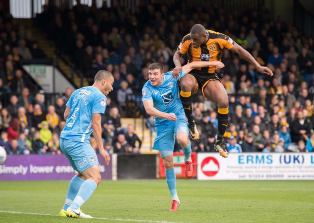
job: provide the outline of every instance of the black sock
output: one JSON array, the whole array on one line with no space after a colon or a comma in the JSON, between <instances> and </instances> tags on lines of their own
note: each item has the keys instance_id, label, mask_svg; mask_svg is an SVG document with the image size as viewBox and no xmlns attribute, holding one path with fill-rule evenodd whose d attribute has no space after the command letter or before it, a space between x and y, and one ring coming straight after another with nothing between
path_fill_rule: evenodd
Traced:
<instances>
[{"instance_id":1,"label":"black sock","mask_svg":"<svg viewBox=\"0 0 314 223\"><path fill-rule=\"evenodd\" d=\"M183 92L181 89L180 93L180 97L185 113L185 114L187 118L189 123L191 123L194 119L192 112L192 105L191 92Z\"/></svg>"},{"instance_id":2,"label":"black sock","mask_svg":"<svg viewBox=\"0 0 314 223\"><path fill-rule=\"evenodd\" d=\"M219 108L218 111L217 120L218 118L218 127L217 140L222 140L228 125L228 108L223 109Z\"/></svg>"}]
</instances>

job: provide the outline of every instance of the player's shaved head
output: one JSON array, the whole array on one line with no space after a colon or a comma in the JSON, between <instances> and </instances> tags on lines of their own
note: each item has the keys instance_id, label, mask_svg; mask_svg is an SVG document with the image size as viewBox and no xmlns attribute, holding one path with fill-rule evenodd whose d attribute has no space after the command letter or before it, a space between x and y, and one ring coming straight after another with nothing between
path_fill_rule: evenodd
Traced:
<instances>
[{"instance_id":1,"label":"player's shaved head","mask_svg":"<svg viewBox=\"0 0 314 223\"><path fill-rule=\"evenodd\" d=\"M164 73L164 68L162 64L160 63L155 62L157 63L153 63L149 66L149 70L161 69L159 70L161 71L159 72Z\"/></svg>"},{"instance_id":2,"label":"player's shaved head","mask_svg":"<svg viewBox=\"0 0 314 223\"><path fill-rule=\"evenodd\" d=\"M95 76L94 80L95 82L102 81L103 79L107 80L111 77L113 77L112 73L111 73L108 71L104 70L100 70L100 72L99 70Z\"/></svg>"},{"instance_id":3,"label":"player's shaved head","mask_svg":"<svg viewBox=\"0 0 314 223\"><path fill-rule=\"evenodd\" d=\"M205 34L206 31L204 26L200 24L195 24L191 29L190 33L192 34L196 34L200 35L200 36Z\"/></svg>"}]
</instances>

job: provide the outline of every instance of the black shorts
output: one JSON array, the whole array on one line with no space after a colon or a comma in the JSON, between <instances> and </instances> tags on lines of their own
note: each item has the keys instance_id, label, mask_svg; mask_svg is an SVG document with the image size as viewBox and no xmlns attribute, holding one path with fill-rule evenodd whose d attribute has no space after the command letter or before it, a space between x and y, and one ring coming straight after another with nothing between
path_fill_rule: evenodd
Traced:
<instances>
[{"instance_id":1,"label":"black shorts","mask_svg":"<svg viewBox=\"0 0 314 223\"><path fill-rule=\"evenodd\" d=\"M196 70L192 70L192 71L188 72L195 78L198 85L197 89L193 92L193 94L196 93L199 88L200 88L204 97L206 98L204 94L204 89L209 82L213 80L217 80L221 82L221 81L217 75L216 73L205 73L201 71Z\"/></svg>"}]
</instances>

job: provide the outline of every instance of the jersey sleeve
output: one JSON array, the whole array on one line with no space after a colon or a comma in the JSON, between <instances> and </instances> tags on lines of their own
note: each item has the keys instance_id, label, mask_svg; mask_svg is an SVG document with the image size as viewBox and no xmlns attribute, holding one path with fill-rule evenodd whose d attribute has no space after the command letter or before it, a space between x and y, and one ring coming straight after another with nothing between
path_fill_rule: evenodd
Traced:
<instances>
[{"instance_id":1,"label":"jersey sleeve","mask_svg":"<svg viewBox=\"0 0 314 223\"><path fill-rule=\"evenodd\" d=\"M104 115L107 104L107 100L106 100L105 96L97 95L94 100L92 109L92 113L95 114L99 114Z\"/></svg>"},{"instance_id":2,"label":"jersey sleeve","mask_svg":"<svg viewBox=\"0 0 314 223\"><path fill-rule=\"evenodd\" d=\"M142 90L142 100L143 102L149 100L153 100L152 96L152 92L151 89L147 88L149 87L144 86Z\"/></svg>"},{"instance_id":3,"label":"jersey sleeve","mask_svg":"<svg viewBox=\"0 0 314 223\"><path fill-rule=\"evenodd\" d=\"M191 41L191 39L189 35L188 35L184 37L183 38L179 45L177 49L179 53L183 55L187 53L189 46L191 42L190 39Z\"/></svg>"},{"instance_id":4,"label":"jersey sleeve","mask_svg":"<svg viewBox=\"0 0 314 223\"><path fill-rule=\"evenodd\" d=\"M224 37L225 38L218 39L218 42L220 46L222 49L227 48L229 51L234 45L234 43L233 38L232 40L229 36L222 34Z\"/></svg>"}]
</instances>

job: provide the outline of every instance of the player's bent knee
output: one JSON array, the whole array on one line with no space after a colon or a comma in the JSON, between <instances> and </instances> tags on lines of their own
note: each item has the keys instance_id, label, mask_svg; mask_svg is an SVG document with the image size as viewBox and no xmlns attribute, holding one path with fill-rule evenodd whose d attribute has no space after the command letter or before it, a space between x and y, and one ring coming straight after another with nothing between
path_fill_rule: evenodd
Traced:
<instances>
[{"instance_id":1,"label":"player's bent knee","mask_svg":"<svg viewBox=\"0 0 314 223\"><path fill-rule=\"evenodd\" d=\"M171 159L166 159L166 158L162 161L164 161L164 165L166 170L169 170L173 168L173 159L169 160Z\"/></svg>"},{"instance_id":2,"label":"player's bent knee","mask_svg":"<svg viewBox=\"0 0 314 223\"><path fill-rule=\"evenodd\" d=\"M187 147L189 143L189 140L187 136L183 135L178 135L177 138L178 143L182 146L185 147Z\"/></svg>"}]
</instances>

